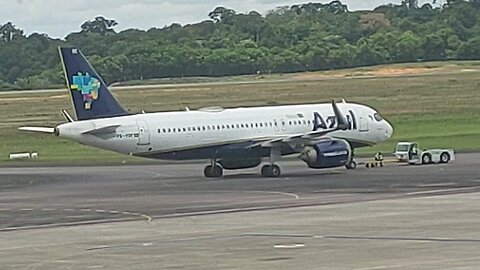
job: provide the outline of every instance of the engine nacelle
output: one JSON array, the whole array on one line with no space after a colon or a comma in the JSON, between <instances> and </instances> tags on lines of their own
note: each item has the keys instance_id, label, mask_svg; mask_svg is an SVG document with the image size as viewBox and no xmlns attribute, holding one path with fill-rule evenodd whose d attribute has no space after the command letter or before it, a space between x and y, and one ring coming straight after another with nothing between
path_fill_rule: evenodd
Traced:
<instances>
[{"instance_id":1,"label":"engine nacelle","mask_svg":"<svg viewBox=\"0 0 480 270\"><path fill-rule=\"evenodd\" d=\"M306 162L310 168L316 169L320 169L338 167L343 166L350 162L352 158L352 150L349 143L347 141L339 139L334 139L330 140L322 141L312 146L306 146L299 157L299 158Z\"/></svg>"}]
</instances>

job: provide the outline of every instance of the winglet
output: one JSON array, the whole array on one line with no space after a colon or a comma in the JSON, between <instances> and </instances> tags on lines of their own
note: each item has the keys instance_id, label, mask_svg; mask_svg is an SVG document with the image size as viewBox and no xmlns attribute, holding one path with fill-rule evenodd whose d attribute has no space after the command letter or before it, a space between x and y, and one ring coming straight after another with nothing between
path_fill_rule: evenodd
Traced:
<instances>
[{"instance_id":1,"label":"winglet","mask_svg":"<svg viewBox=\"0 0 480 270\"><path fill-rule=\"evenodd\" d=\"M333 99L332 101L332 106L336 119L337 125L337 129L342 130L347 130L349 125L346 119L339 109L335 101Z\"/></svg>"}]
</instances>

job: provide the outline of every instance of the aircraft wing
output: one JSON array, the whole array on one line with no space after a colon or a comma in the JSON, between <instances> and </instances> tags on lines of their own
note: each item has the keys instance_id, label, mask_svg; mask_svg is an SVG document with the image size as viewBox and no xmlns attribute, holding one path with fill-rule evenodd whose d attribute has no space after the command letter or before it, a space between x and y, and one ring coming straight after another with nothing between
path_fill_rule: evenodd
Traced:
<instances>
[{"instance_id":1,"label":"aircraft wing","mask_svg":"<svg viewBox=\"0 0 480 270\"><path fill-rule=\"evenodd\" d=\"M336 119L336 127L329 129L307 132L309 133L304 133L278 137L265 140L255 143L247 148L264 147L269 148L279 146L284 143L306 143L318 140L323 138L330 133L340 130L344 130L348 128L348 123L346 119L340 111L334 100L332 100L332 105L333 109Z\"/></svg>"}]
</instances>

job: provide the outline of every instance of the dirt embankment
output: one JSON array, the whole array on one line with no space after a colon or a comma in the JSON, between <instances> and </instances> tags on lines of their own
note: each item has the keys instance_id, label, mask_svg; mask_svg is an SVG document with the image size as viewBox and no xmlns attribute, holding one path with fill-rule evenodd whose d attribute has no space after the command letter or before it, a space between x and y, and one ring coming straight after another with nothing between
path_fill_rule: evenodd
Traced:
<instances>
[{"instance_id":1,"label":"dirt embankment","mask_svg":"<svg viewBox=\"0 0 480 270\"><path fill-rule=\"evenodd\" d=\"M299 74L295 76L295 79L304 80L312 79L331 78L361 77L369 77L373 76L377 77L394 76L408 75L417 74L421 74L437 72L443 69L441 68L435 68L417 67L419 68L411 67L386 67L370 70L352 70L332 72L333 71L323 72L316 72Z\"/></svg>"}]
</instances>

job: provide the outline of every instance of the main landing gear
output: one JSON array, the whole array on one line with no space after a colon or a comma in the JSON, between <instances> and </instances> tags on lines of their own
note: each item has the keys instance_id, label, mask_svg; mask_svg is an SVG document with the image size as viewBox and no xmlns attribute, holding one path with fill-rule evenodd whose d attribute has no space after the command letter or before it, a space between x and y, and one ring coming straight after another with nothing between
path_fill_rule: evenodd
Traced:
<instances>
[{"instance_id":1,"label":"main landing gear","mask_svg":"<svg viewBox=\"0 0 480 270\"><path fill-rule=\"evenodd\" d=\"M278 147L272 147L270 153L269 164L265 165L261 168L261 175L264 177L279 177L281 174L281 170L279 166L274 163L281 158L281 149ZM216 159L214 157L209 165L204 168L204 176L208 178L219 178L223 176L223 167L217 163Z\"/></svg>"},{"instance_id":2,"label":"main landing gear","mask_svg":"<svg viewBox=\"0 0 480 270\"><path fill-rule=\"evenodd\" d=\"M281 173L280 167L274 163L279 160L281 156L281 149L278 147L271 148L269 163L271 164L265 165L263 166L261 170L261 175L264 177L279 177Z\"/></svg>"},{"instance_id":3,"label":"main landing gear","mask_svg":"<svg viewBox=\"0 0 480 270\"><path fill-rule=\"evenodd\" d=\"M350 170L353 170L357 168L357 164L355 160L354 162L353 158L350 162L345 165L346 168Z\"/></svg>"},{"instance_id":4,"label":"main landing gear","mask_svg":"<svg viewBox=\"0 0 480 270\"><path fill-rule=\"evenodd\" d=\"M349 161L346 165L345 164L346 169L353 170L357 168L357 164L355 160L354 159L355 156L353 146L351 149L352 154L351 152L351 157Z\"/></svg>"},{"instance_id":5,"label":"main landing gear","mask_svg":"<svg viewBox=\"0 0 480 270\"><path fill-rule=\"evenodd\" d=\"M212 160L211 165L209 165L205 167L204 172L205 177L210 178L219 178L223 176L223 168L215 162L217 161L213 159Z\"/></svg>"},{"instance_id":6,"label":"main landing gear","mask_svg":"<svg viewBox=\"0 0 480 270\"><path fill-rule=\"evenodd\" d=\"M264 177L276 177L280 176L281 172L280 168L278 165L272 164L274 165L264 165L261 170L261 175Z\"/></svg>"}]
</instances>

